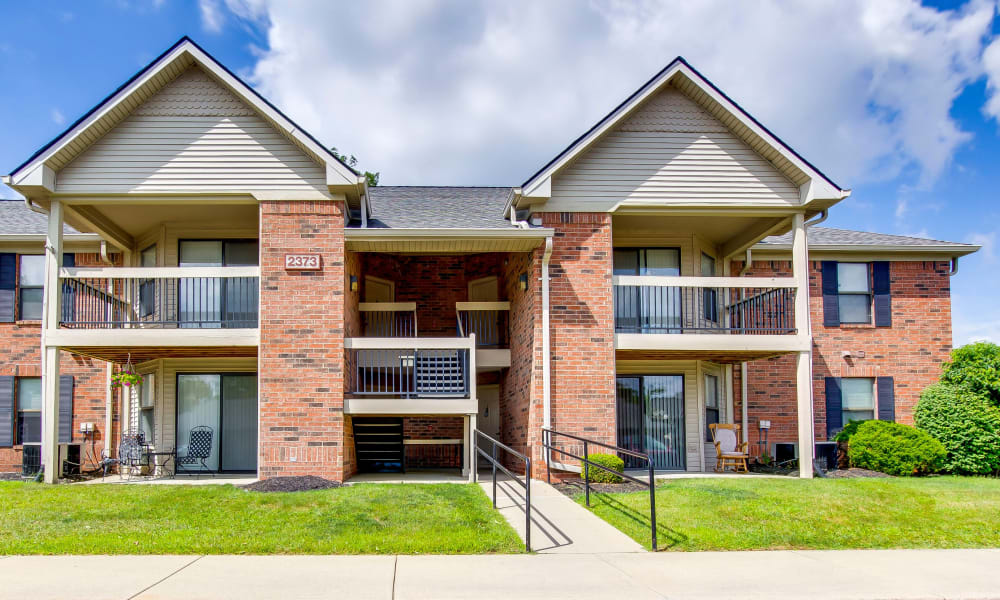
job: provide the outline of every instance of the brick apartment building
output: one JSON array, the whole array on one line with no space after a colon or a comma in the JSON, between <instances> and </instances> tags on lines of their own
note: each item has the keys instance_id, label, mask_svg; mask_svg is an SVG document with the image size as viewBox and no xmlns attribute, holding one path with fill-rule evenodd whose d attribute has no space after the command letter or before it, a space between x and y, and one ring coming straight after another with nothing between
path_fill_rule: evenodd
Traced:
<instances>
[{"instance_id":1,"label":"brick apartment building","mask_svg":"<svg viewBox=\"0 0 1000 600\"><path fill-rule=\"evenodd\" d=\"M0 472L18 470L31 461L58 464L78 452L86 465L115 452L122 433L141 433L152 450L190 451L193 431L210 431L207 470L251 472L263 477L309 473L343 481L359 471L392 468L470 468L472 431L479 430L543 461L542 430L548 428L649 452L658 469L700 471L714 467L714 451L705 437L709 422L740 423L753 434L769 420L769 442L796 443L802 475L811 477L814 446L850 418L911 419L913 404L951 349L950 278L958 258L977 246L815 227L848 194L793 151L680 58L673 62L519 187L374 187L186 37L3 179L27 199L0 206ZM144 376L141 386L111 392L110 375L128 364Z\"/></svg>"}]
</instances>

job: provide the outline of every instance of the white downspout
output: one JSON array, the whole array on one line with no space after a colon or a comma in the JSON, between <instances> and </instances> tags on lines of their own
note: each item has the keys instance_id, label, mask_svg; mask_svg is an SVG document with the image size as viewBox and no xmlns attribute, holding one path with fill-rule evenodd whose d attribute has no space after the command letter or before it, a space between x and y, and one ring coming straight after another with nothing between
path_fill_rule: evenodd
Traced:
<instances>
[{"instance_id":1,"label":"white downspout","mask_svg":"<svg viewBox=\"0 0 1000 600\"><path fill-rule=\"evenodd\" d=\"M552 237L546 237L541 269L542 289L542 338L543 350L542 355L543 377L543 428L551 428L551 379L550 348L550 310L549 267L553 246Z\"/></svg>"},{"instance_id":2,"label":"white downspout","mask_svg":"<svg viewBox=\"0 0 1000 600\"><path fill-rule=\"evenodd\" d=\"M751 266L753 262L752 253L752 249L748 247L745 253L745 259L744 264L741 270L738 275L740 277L744 276Z\"/></svg>"}]
</instances>

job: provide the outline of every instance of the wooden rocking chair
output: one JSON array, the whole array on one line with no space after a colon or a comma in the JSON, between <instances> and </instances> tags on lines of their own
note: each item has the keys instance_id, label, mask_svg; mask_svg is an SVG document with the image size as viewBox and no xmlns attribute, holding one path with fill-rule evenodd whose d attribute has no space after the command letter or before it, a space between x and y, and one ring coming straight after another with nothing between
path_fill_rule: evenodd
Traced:
<instances>
[{"instance_id":1,"label":"wooden rocking chair","mask_svg":"<svg viewBox=\"0 0 1000 600\"><path fill-rule=\"evenodd\" d=\"M747 442L740 442L740 425L734 424L709 424L717 454L717 461L714 471L723 473L727 467L733 467L735 472L748 473L748 461Z\"/></svg>"}]
</instances>

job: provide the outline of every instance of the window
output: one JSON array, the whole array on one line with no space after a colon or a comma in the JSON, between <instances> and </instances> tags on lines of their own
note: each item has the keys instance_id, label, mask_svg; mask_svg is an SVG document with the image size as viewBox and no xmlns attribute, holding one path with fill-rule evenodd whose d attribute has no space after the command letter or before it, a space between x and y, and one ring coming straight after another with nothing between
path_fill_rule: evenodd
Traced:
<instances>
[{"instance_id":1,"label":"window","mask_svg":"<svg viewBox=\"0 0 1000 600\"><path fill-rule=\"evenodd\" d=\"M705 320L715 323L719 321L718 310L718 290L714 288L703 288L703 316ZM706 277L714 277L716 274L716 262L715 258L704 253L701 253L701 276Z\"/></svg>"},{"instance_id":2,"label":"window","mask_svg":"<svg viewBox=\"0 0 1000 600\"><path fill-rule=\"evenodd\" d=\"M614 250L613 261L613 267L614 275L642 275L665 276L680 276L680 250L676 248L625 248Z\"/></svg>"},{"instance_id":3,"label":"window","mask_svg":"<svg viewBox=\"0 0 1000 600\"><path fill-rule=\"evenodd\" d=\"M870 420L875 418L875 378L843 378L841 382L842 396L842 422L845 426L850 420Z\"/></svg>"},{"instance_id":4,"label":"window","mask_svg":"<svg viewBox=\"0 0 1000 600\"><path fill-rule=\"evenodd\" d=\"M837 279L839 311L839 322L844 323L871 323L871 291L869 267L868 263L837 263Z\"/></svg>"},{"instance_id":5,"label":"window","mask_svg":"<svg viewBox=\"0 0 1000 600\"><path fill-rule=\"evenodd\" d=\"M151 444L155 444L154 431L154 404L155 374L145 374L139 390L139 427L144 436L147 443Z\"/></svg>"},{"instance_id":6,"label":"window","mask_svg":"<svg viewBox=\"0 0 1000 600\"><path fill-rule=\"evenodd\" d=\"M37 444L41 442L41 422L42 396L41 377L17 377L16 384L15 400L17 415L16 444Z\"/></svg>"},{"instance_id":7,"label":"window","mask_svg":"<svg viewBox=\"0 0 1000 600\"><path fill-rule=\"evenodd\" d=\"M145 318L155 315L156 285L156 279L146 279L140 281L139 285L140 303L140 318ZM144 268L156 267L157 261L156 246L155 244L141 251L140 256L140 266Z\"/></svg>"},{"instance_id":8,"label":"window","mask_svg":"<svg viewBox=\"0 0 1000 600\"><path fill-rule=\"evenodd\" d=\"M41 320L43 312L43 292L45 268L45 255L20 255L19 260L18 280L19 292L18 319L23 320Z\"/></svg>"},{"instance_id":9,"label":"window","mask_svg":"<svg viewBox=\"0 0 1000 600\"><path fill-rule=\"evenodd\" d=\"M705 375L705 395L706 417L706 425L705 438L706 442L713 442L710 426L712 424L718 424L720 421L720 404L719 395L718 376L714 375Z\"/></svg>"}]
</instances>

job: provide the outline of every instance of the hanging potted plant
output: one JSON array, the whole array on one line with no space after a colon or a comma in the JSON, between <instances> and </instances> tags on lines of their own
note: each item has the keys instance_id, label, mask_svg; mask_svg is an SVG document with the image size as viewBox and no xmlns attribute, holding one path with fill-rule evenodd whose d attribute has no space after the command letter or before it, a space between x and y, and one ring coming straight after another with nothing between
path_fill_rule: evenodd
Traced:
<instances>
[{"instance_id":1,"label":"hanging potted plant","mask_svg":"<svg viewBox=\"0 0 1000 600\"><path fill-rule=\"evenodd\" d=\"M115 390L123 388L130 388L141 383L143 379L135 370L131 363L131 357L129 356L126 365L113 374L111 378L111 389Z\"/></svg>"}]
</instances>

